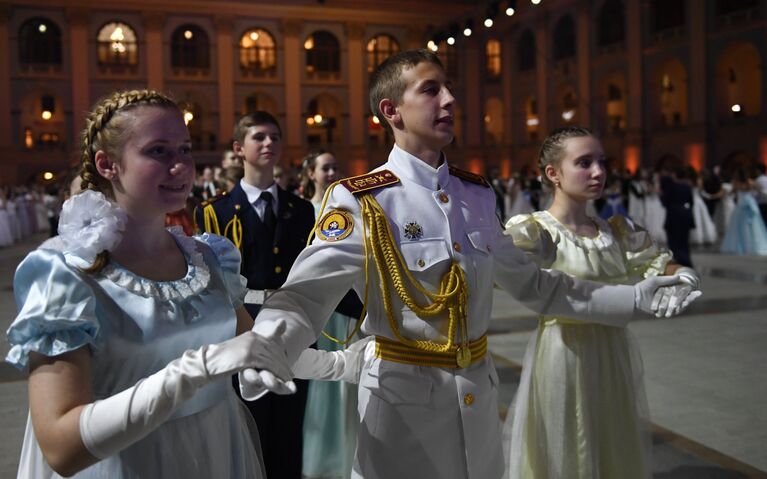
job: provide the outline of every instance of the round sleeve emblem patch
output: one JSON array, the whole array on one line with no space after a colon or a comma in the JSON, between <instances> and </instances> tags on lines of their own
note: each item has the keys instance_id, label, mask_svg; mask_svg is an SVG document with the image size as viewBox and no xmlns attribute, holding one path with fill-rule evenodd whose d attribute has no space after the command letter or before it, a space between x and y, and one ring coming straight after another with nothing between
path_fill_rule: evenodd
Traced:
<instances>
[{"instance_id":1,"label":"round sleeve emblem patch","mask_svg":"<svg viewBox=\"0 0 767 479\"><path fill-rule=\"evenodd\" d=\"M339 241L349 236L353 230L353 220L351 215L348 211L340 210L332 210L323 217L317 226L316 235L319 239L330 242Z\"/></svg>"}]
</instances>

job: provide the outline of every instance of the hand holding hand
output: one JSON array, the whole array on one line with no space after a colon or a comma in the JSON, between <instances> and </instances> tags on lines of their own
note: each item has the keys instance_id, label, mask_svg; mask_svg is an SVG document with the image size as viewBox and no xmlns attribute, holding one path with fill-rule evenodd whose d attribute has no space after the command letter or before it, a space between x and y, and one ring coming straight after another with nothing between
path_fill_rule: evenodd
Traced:
<instances>
[{"instance_id":1,"label":"hand holding hand","mask_svg":"<svg viewBox=\"0 0 767 479\"><path fill-rule=\"evenodd\" d=\"M658 304L655 301L655 297L659 290L663 287L671 286L676 284L680 284L681 280L678 276L651 276L634 285L635 305L636 309L643 311L650 314L656 314ZM661 296L658 301L663 297Z\"/></svg>"},{"instance_id":2,"label":"hand holding hand","mask_svg":"<svg viewBox=\"0 0 767 479\"><path fill-rule=\"evenodd\" d=\"M680 283L672 286L664 287L658 289L653 297L651 305L655 313L656 317L670 317L678 314L685 310L690 304L702 294L699 290L700 280L698 275L692 268L686 267L676 269L675 276L679 279Z\"/></svg>"}]
</instances>

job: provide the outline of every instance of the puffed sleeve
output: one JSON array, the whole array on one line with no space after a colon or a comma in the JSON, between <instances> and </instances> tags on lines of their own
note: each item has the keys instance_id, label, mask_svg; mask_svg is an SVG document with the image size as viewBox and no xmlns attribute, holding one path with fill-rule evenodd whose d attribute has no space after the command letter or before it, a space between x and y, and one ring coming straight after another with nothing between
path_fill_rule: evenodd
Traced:
<instances>
[{"instance_id":1,"label":"puffed sleeve","mask_svg":"<svg viewBox=\"0 0 767 479\"><path fill-rule=\"evenodd\" d=\"M29 254L17 268L14 278L14 293L19 312L7 332L7 339L12 346L5 360L21 370L28 365L30 350L46 356L55 356L75 350L85 345L98 348L97 340L100 328L96 315L96 298L86 274L69 264L59 251L38 249Z\"/></svg>"},{"instance_id":2,"label":"puffed sleeve","mask_svg":"<svg viewBox=\"0 0 767 479\"><path fill-rule=\"evenodd\" d=\"M239 251L235 245L227 238L219 235L207 233L194 237L209 246L213 252L221 269L226 289L234 307L238 308L243 305L244 298L247 291L247 279L240 274L241 268L241 256Z\"/></svg>"},{"instance_id":3,"label":"puffed sleeve","mask_svg":"<svg viewBox=\"0 0 767 479\"><path fill-rule=\"evenodd\" d=\"M556 258L556 247L549 232L538 223L533 215L529 214L519 214L509 219L505 226L504 234L512 237L515 246L519 248L525 252L529 259L533 261L539 268L550 268Z\"/></svg>"},{"instance_id":4,"label":"puffed sleeve","mask_svg":"<svg viewBox=\"0 0 767 479\"><path fill-rule=\"evenodd\" d=\"M672 253L654 242L650 234L642 227L621 215L616 215L607 220L623 251L627 269L630 276L638 278L644 278L664 274L667 263L672 259Z\"/></svg>"}]
</instances>

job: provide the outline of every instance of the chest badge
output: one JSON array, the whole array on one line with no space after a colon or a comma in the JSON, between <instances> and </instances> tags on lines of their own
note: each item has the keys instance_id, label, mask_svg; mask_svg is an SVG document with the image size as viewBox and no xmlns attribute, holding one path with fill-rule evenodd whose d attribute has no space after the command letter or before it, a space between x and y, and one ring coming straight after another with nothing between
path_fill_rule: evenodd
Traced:
<instances>
[{"instance_id":1,"label":"chest badge","mask_svg":"<svg viewBox=\"0 0 767 479\"><path fill-rule=\"evenodd\" d=\"M408 222L404 227L404 234L407 239L413 241L421 239L423 236L423 229L418 223L414 222Z\"/></svg>"},{"instance_id":2,"label":"chest badge","mask_svg":"<svg viewBox=\"0 0 767 479\"><path fill-rule=\"evenodd\" d=\"M351 214L348 211L335 209L329 212L321 219L317 226L315 233L318 238L324 241L332 242L339 241L347 237L352 233L354 224Z\"/></svg>"}]
</instances>

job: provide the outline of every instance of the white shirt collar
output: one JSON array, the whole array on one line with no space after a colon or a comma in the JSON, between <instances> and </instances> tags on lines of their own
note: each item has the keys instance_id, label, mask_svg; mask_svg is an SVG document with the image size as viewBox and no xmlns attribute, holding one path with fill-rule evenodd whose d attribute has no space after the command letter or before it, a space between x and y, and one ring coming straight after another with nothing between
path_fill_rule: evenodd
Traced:
<instances>
[{"instance_id":1,"label":"white shirt collar","mask_svg":"<svg viewBox=\"0 0 767 479\"><path fill-rule=\"evenodd\" d=\"M396 170L396 173L416 183L433 191L446 187L449 181L449 169L445 154L442 153L442 162L439 167L435 169L422 160L400 148L395 143L389 156L388 160Z\"/></svg>"},{"instance_id":2,"label":"white shirt collar","mask_svg":"<svg viewBox=\"0 0 767 479\"><path fill-rule=\"evenodd\" d=\"M250 204L255 206L257 201L260 199L260 196L263 191L267 191L271 193L273 197L273 205L276 209L278 201L278 187L274 181L267 189L263 190L255 186L245 182L244 178L240 180L240 184L247 197Z\"/></svg>"}]
</instances>

